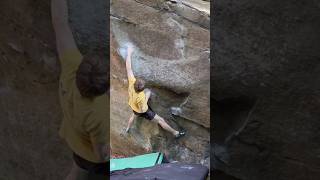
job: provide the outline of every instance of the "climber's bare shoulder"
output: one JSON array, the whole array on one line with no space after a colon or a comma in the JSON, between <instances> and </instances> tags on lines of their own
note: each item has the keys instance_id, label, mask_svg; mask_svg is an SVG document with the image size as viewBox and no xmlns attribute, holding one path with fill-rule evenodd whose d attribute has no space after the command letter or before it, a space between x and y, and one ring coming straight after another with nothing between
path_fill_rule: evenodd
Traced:
<instances>
[{"instance_id":1,"label":"climber's bare shoulder","mask_svg":"<svg viewBox=\"0 0 320 180\"><path fill-rule=\"evenodd\" d=\"M75 50L80 52L76 44L69 24L68 19L68 11L67 2L64 0L52 0L51 2L51 6L52 22L55 33L56 39L56 44L58 52L60 58L66 51Z\"/></svg>"}]
</instances>

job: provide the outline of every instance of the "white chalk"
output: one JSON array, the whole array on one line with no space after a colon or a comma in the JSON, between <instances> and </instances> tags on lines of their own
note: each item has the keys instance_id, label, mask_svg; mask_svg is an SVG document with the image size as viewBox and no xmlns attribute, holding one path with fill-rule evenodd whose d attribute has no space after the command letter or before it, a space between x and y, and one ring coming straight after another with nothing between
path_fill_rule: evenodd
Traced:
<instances>
[{"instance_id":1,"label":"white chalk","mask_svg":"<svg viewBox=\"0 0 320 180\"><path fill-rule=\"evenodd\" d=\"M127 49L122 47L123 48L119 48L118 51L118 53L122 58L125 62L127 55Z\"/></svg>"},{"instance_id":2,"label":"white chalk","mask_svg":"<svg viewBox=\"0 0 320 180\"><path fill-rule=\"evenodd\" d=\"M134 45L132 43L128 42L123 45L121 46L120 47L118 50L118 53L123 59L125 62L127 55L127 49L130 47L134 49Z\"/></svg>"}]
</instances>

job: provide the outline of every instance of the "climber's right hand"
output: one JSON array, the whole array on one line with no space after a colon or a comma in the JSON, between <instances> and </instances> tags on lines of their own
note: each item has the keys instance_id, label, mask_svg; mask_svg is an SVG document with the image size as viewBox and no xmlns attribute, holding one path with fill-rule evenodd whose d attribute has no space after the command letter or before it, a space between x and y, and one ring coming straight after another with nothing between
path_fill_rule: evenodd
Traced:
<instances>
[{"instance_id":1,"label":"climber's right hand","mask_svg":"<svg viewBox=\"0 0 320 180\"><path fill-rule=\"evenodd\" d=\"M128 55L131 55L133 51L133 48L130 44L127 49Z\"/></svg>"}]
</instances>

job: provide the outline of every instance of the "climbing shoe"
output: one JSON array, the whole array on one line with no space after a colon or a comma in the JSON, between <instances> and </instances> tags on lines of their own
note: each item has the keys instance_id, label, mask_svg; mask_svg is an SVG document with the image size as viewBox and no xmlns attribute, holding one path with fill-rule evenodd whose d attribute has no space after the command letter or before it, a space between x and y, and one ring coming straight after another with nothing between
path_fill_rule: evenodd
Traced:
<instances>
[{"instance_id":1,"label":"climbing shoe","mask_svg":"<svg viewBox=\"0 0 320 180\"><path fill-rule=\"evenodd\" d=\"M181 131L178 131L180 132L176 135L175 136L176 140L177 139L185 135L185 132Z\"/></svg>"}]
</instances>

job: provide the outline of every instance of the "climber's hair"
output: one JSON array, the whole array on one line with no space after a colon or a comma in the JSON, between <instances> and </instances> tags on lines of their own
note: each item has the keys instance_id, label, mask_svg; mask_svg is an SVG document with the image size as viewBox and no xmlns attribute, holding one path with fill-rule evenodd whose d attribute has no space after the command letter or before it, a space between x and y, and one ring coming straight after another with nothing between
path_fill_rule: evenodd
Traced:
<instances>
[{"instance_id":1,"label":"climber's hair","mask_svg":"<svg viewBox=\"0 0 320 180\"><path fill-rule=\"evenodd\" d=\"M93 98L101 95L107 92L108 87L109 89L109 84L107 60L96 55L88 57L89 56L84 56L80 65L76 73L76 84L82 96L88 98Z\"/></svg>"},{"instance_id":2,"label":"climber's hair","mask_svg":"<svg viewBox=\"0 0 320 180\"><path fill-rule=\"evenodd\" d=\"M134 88L137 93L138 91L138 93L143 91L145 88L145 81L139 78L137 78L134 84Z\"/></svg>"}]
</instances>

